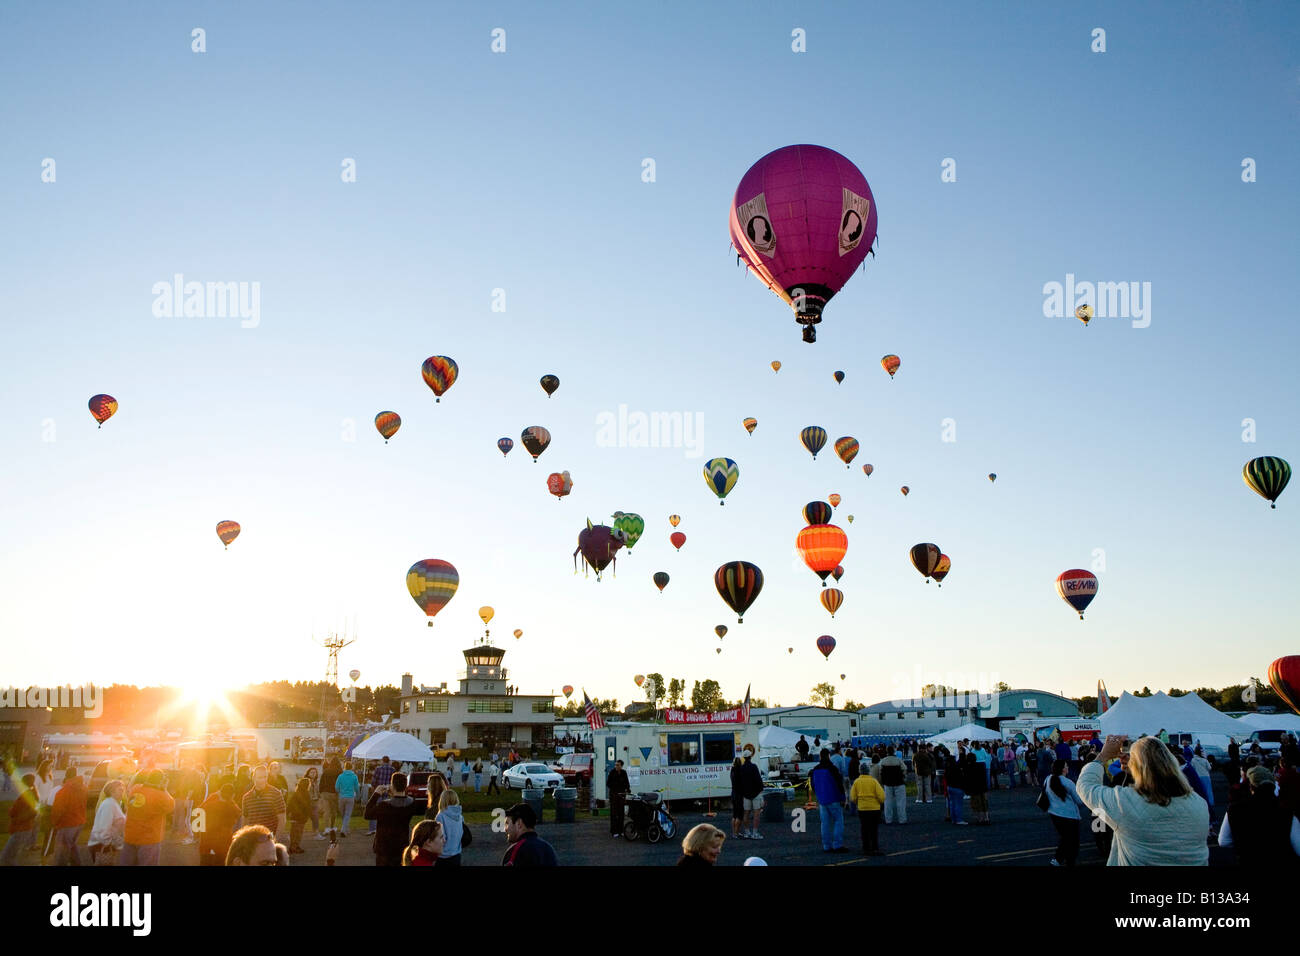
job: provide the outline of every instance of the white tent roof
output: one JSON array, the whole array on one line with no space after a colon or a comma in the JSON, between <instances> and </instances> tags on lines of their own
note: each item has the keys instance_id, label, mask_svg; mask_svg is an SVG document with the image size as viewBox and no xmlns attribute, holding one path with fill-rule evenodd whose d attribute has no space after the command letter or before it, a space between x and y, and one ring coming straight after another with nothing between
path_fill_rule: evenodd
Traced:
<instances>
[{"instance_id":1,"label":"white tent roof","mask_svg":"<svg viewBox=\"0 0 1300 956\"><path fill-rule=\"evenodd\" d=\"M1117 734L1135 738L1142 734L1153 735L1163 729L1170 733L1207 734L1219 734L1237 737L1248 736L1249 732L1238 719L1230 717L1215 709L1194 693L1173 698L1160 691L1150 697L1135 697L1125 691L1099 719L1103 735Z\"/></svg>"},{"instance_id":2,"label":"white tent roof","mask_svg":"<svg viewBox=\"0 0 1300 956\"><path fill-rule=\"evenodd\" d=\"M801 733L776 726L762 726L759 731L759 740L760 748L776 750L794 747L800 738ZM812 743L810 739L808 743L811 751Z\"/></svg>"},{"instance_id":3,"label":"white tent roof","mask_svg":"<svg viewBox=\"0 0 1300 956\"><path fill-rule=\"evenodd\" d=\"M1241 723L1250 724L1249 733L1258 730L1282 730L1300 734L1300 716L1289 714L1265 714L1253 713L1245 715L1238 719Z\"/></svg>"},{"instance_id":4,"label":"white tent roof","mask_svg":"<svg viewBox=\"0 0 1300 956\"><path fill-rule=\"evenodd\" d=\"M968 723L927 738L927 742L936 743L953 743L968 739L974 741L1001 740L1001 734L984 726Z\"/></svg>"},{"instance_id":5,"label":"white tent roof","mask_svg":"<svg viewBox=\"0 0 1300 956\"><path fill-rule=\"evenodd\" d=\"M353 748L352 757L357 759L378 760L387 755L395 761L412 762L428 762L435 759L432 750L410 734L391 731L382 731L372 735Z\"/></svg>"}]
</instances>

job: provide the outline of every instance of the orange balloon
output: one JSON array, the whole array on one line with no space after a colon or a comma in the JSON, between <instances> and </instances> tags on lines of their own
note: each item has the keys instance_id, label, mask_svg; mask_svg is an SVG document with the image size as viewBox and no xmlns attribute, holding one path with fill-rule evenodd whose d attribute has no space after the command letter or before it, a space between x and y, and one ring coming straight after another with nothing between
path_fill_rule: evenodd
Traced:
<instances>
[{"instance_id":1,"label":"orange balloon","mask_svg":"<svg viewBox=\"0 0 1300 956\"><path fill-rule=\"evenodd\" d=\"M843 530L836 525L809 525L800 531L797 538L797 549L808 567L822 579L824 588L826 577L831 574L840 563L847 549L847 536Z\"/></svg>"}]
</instances>

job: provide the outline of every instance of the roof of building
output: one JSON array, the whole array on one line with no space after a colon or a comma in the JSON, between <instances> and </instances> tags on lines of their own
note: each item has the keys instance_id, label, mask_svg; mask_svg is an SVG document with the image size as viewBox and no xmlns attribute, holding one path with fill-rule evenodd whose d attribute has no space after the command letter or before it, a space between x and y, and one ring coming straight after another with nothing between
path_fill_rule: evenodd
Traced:
<instances>
[{"instance_id":1,"label":"roof of building","mask_svg":"<svg viewBox=\"0 0 1300 956\"><path fill-rule=\"evenodd\" d=\"M884 701L864 707L859 713L890 713L900 711L955 709L970 707L984 708L984 704L979 695L972 694L969 698L959 693L956 698L950 697L921 698L899 701ZM1077 715L1077 706L1073 701L1058 694L1037 689L1022 688L1003 691L997 694L999 711L1001 711L1001 701L1005 699L1022 698L1027 695L1049 698L1062 703L1072 709ZM1018 704L1013 714L1009 708L1007 713L1013 716L1023 708ZM986 701L993 695L983 697Z\"/></svg>"},{"instance_id":2,"label":"roof of building","mask_svg":"<svg viewBox=\"0 0 1300 956\"><path fill-rule=\"evenodd\" d=\"M838 714L848 716L854 715L857 711L848 711L832 708L827 708L817 705L793 705L795 706L763 708L753 707L750 711L751 718L755 716L767 716L798 711L814 711L826 714Z\"/></svg>"}]
</instances>

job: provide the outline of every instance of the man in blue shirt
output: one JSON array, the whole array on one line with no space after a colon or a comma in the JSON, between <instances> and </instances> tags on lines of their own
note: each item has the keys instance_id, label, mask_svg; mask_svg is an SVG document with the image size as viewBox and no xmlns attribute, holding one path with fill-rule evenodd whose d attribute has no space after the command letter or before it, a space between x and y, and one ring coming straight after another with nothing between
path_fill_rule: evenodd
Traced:
<instances>
[{"instance_id":1,"label":"man in blue shirt","mask_svg":"<svg viewBox=\"0 0 1300 956\"><path fill-rule=\"evenodd\" d=\"M843 806L845 799L843 776L831 760L829 750L823 748L820 752L820 761L810 774L810 784L817 798L824 852L848 852L843 843Z\"/></svg>"}]
</instances>

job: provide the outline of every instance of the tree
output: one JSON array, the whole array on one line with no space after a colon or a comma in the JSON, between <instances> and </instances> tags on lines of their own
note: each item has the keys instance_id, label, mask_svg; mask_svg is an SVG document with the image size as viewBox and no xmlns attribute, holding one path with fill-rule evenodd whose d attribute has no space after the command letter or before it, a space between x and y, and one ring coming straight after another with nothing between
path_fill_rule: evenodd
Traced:
<instances>
[{"instance_id":1,"label":"tree","mask_svg":"<svg viewBox=\"0 0 1300 956\"><path fill-rule=\"evenodd\" d=\"M667 692L667 698L669 706L674 707L680 706L685 690L685 682L679 678L674 678L669 681Z\"/></svg>"},{"instance_id":2,"label":"tree","mask_svg":"<svg viewBox=\"0 0 1300 956\"><path fill-rule=\"evenodd\" d=\"M1133 696L1138 697L1150 697L1154 695L1148 686L1144 686L1141 691L1134 692Z\"/></svg>"},{"instance_id":3,"label":"tree","mask_svg":"<svg viewBox=\"0 0 1300 956\"><path fill-rule=\"evenodd\" d=\"M848 711L858 711L865 708L866 705L857 702L851 699L845 701L841 709Z\"/></svg>"},{"instance_id":4,"label":"tree","mask_svg":"<svg viewBox=\"0 0 1300 956\"><path fill-rule=\"evenodd\" d=\"M1003 681L998 681L993 690L998 693L1004 693L1009 691L1012 689L1010 685Z\"/></svg>"},{"instance_id":5,"label":"tree","mask_svg":"<svg viewBox=\"0 0 1300 956\"><path fill-rule=\"evenodd\" d=\"M702 682L696 681L691 691L691 709L697 711L710 711L717 710L722 698L719 684L715 680L707 679Z\"/></svg>"},{"instance_id":6,"label":"tree","mask_svg":"<svg viewBox=\"0 0 1300 956\"><path fill-rule=\"evenodd\" d=\"M827 682L822 682L813 687L810 692L810 698L814 705L823 706L827 708L833 708L836 689L833 685Z\"/></svg>"}]
</instances>

